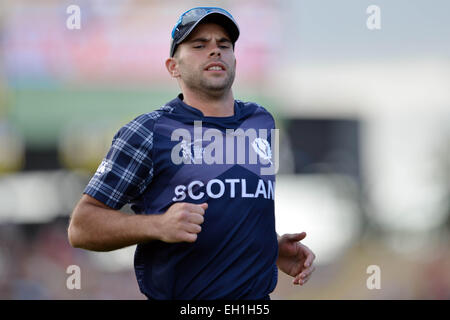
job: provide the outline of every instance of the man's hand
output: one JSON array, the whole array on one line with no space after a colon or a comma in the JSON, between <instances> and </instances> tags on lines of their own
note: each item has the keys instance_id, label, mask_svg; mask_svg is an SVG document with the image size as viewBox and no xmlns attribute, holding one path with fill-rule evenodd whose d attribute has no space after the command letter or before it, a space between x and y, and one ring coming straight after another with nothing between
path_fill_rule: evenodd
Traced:
<instances>
[{"instance_id":1,"label":"man's hand","mask_svg":"<svg viewBox=\"0 0 450 320\"><path fill-rule=\"evenodd\" d=\"M207 202L199 205L184 202L182 203L176 203L169 207L169 209L163 214L161 216L159 227L160 240L168 243L183 242L194 242L197 240L197 236L202 230L200 225L203 223L204 219L203 215L208 206Z\"/></svg>"},{"instance_id":2,"label":"man's hand","mask_svg":"<svg viewBox=\"0 0 450 320\"><path fill-rule=\"evenodd\" d=\"M277 264L280 270L293 277L294 277L293 284L298 284L303 285L308 281L315 268L312 264L315 258L314 253L306 246L298 242L306 237L306 232L301 233L291 234L286 234L280 237L278 241L279 250Z\"/></svg>"}]
</instances>

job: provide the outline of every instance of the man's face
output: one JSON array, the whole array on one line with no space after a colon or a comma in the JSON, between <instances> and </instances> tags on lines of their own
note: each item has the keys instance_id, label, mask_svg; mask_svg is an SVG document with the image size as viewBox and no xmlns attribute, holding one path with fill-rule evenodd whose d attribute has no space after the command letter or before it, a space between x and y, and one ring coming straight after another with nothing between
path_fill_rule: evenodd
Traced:
<instances>
[{"instance_id":1,"label":"man's face","mask_svg":"<svg viewBox=\"0 0 450 320\"><path fill-rule=\"evenodd\" d=\"M231 40L224 28L219 25L211 23L205 23L197 26L185 41L178 46L174 57L178 63L178 70L180 78L184 85L194 90L198 90L212 94L221 94L230 89L234 80L235 74L236 61Z\"/></svg>"}]
</instances>

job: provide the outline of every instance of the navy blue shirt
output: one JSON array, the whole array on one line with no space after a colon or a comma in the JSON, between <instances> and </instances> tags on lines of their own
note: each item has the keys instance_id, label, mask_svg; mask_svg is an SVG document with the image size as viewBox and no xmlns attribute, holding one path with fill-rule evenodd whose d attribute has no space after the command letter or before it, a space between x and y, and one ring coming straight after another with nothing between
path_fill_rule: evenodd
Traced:
<instances>
[{"instance_id":1,"label":"navy blue shirt","mask_svg":"<svg viewBox=\"0 0 450 320\"><path fill-rule=\"evenodd\" d=\"M257 104L235 100L233 117L205 117L201 111L184 103L182 94L156 111L141 115L121 128L114 137L109 151L83 192L115 209L119 209L128 203L136 214L162 214L175 202L208 203L201 230L195 242L166 243L158 240L137 244L134 263L137 280L142 293L151 299L262 299L272 292L277 282L277 261L278 247L275 229L274 202L275 174L263 174L261 170L272 165L272 129L276 129L274 120L269 112Z\"/></svg>"}]
</instances>

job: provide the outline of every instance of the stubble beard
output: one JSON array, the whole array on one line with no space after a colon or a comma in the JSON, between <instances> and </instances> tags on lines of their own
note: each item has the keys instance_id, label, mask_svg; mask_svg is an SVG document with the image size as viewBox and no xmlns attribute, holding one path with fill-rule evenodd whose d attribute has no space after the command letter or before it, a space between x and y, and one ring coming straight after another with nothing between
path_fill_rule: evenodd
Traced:
<instances>
[{"instance_id":1,"label":"stubble beard","mask_svg":"<svg viewBox=\"0 0 450 320\"><path fill-rule=\"evenodd\" d=\"M186 86L190 88L190 89L211 97L217 98L221 97L227 93L231 88L234 81L235 75L235 68L228 68L226 71L226 77L217 81L219 79L209 79L213 77L207 77L203 74L204 70L200 70L199 72L190 72L186 73L186 76L182 78Z\"/></svg>"}]
</instances>

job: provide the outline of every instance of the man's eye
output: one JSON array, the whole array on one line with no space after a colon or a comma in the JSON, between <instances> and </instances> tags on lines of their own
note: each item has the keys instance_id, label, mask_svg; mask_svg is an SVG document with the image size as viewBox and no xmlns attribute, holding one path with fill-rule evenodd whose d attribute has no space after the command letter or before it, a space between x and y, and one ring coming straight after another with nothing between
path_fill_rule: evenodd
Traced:
<instances>
[{"instance_id":1,"label":"man's eye","mask_svg":"<svg viewBox=\"0 0 450 320\"><path fill-rule=\"evenodd\" d=\"M194 48L202 48L205 46L203 45L198 45L194 46Z\"/></svg>"},{"instance_id":2,"label":"man's eye","mask_svg":"<svg viewBox=\"0 0 450 320\"><path fill-rule=\"evenodd\" d=\"M231 48L229 46L225 45L221 45L220 48L224 49Z\"/></svg>"}]
</instances>

